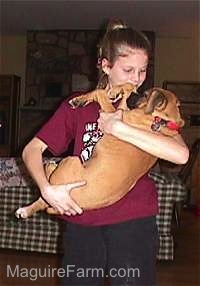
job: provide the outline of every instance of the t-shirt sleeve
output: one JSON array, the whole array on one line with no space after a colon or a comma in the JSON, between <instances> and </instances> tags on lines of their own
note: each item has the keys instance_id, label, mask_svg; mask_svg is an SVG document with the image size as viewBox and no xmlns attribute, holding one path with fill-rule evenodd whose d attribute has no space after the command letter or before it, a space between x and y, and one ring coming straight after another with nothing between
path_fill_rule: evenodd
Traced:
<instances>
[{"instance_id":1,"label":"t-shirt sleeve","mask_svg":"<svg viewBox=\"0 0 200 286\"><path fill-rule=\"evenodd\" d=\"M65 100L59 107L54 114L47 122L39 131L36 135L36 136L46 144L48 145L48 149L51 151L53 155L59 155L66 151L70 142L74 139L76 132L76 114L77 114L76 110L71 108L69 105L67 100Z\"/></svg>"}]
</instances>

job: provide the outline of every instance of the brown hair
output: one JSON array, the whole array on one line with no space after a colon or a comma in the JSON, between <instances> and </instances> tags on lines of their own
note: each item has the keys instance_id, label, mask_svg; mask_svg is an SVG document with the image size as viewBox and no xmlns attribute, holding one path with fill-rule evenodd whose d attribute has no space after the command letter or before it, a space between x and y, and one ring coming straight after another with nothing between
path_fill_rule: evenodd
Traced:
<instances>
[{"instance_id":1,"label":"brown hair","mask_svg":"<svg viewBox=\"0 0 200 286\"><path fill-rule=\"evenodd\" d=\"M108 60L112 66L117 58L124 55L124 57L129 48L134 49L141 49L145 51L149 58L151 51L151 46L149 41L145 35L141 32L126 26L126 24L121 20L112 20L108 23L106 32L104 36L100 42L98 46L98 62L97 66L99 70L99 81L97 87L100 88L105 88L108 82L108 76L103 72L101 63L104 58Z\"/></svg>"}]
</instances>

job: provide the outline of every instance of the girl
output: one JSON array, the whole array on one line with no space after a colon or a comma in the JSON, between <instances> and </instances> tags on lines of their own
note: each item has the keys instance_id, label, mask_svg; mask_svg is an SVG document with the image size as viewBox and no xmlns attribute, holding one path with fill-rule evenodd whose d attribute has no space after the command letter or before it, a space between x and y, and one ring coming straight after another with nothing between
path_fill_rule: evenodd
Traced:
<instances>
[{"instance_id":1,"label":"girl","mask_svg":"<svg viewBox=\"0 0 200 286\"><path fill-rule=\"evenodd\" d=\"M66 99L61 105L53 116L27 145L23 152L23 159L31 174L38 185L45 200L53 207L57 209L67 223L67 229L64 235L64 248L63 267L65 271L63 285L103 285L105 276L110 276L112 285L156 285L155 268L158 243L155 217L158 211L156 190L154 182L146 175L141 178L133 189L126 196L116 203L108 207L97 210L84 211L70 198L70 191L74 188L81 186L88 182L81 182L65 185L53 186L47 181L42 164L42 154L48 148L55 156L64 152L71 141L75 139L74 150L74 155L81 156L82 160L88 160L96 143L103 135L98 126L97 122L99 115L99 106L95 103L75 110L71 109ZM120 21L111 21L105 34L99 46L99 57L98 64L100 71L100 79L97 87L110 89L110 87L128 82L140 87L146 78L146 73L150 51L150 46L148 40L143 34L128 27ZM119 110L114 114L101 114L99 121L100 126L104 131L112 134L158 157L183 165L188 159L188 150L179 134L175 139L160 134L141 130L124 124L121 120L121 114Z\"/></svg>"}]
</instances>

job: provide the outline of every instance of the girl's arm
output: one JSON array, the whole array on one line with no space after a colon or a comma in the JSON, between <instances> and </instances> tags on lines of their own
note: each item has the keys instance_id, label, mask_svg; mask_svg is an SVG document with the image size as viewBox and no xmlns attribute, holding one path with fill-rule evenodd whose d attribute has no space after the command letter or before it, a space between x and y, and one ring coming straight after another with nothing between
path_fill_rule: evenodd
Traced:
<instances>
[{"instance_id":1,"label":"girl's arm","mask_svg":"<svg viewBox=\"0 0 200 286\"><path fill-rule=\"evenodd\" d=\"M50 185L45 174L42 158L42 153L46 150L48 146L44 142L39 139L35 137L27 144L23 151L22 157L25 164L30 174L33 178L37 184L39 188L44 199L55 209L61 214L71 215L80 214L82 213L82 209L74 202L70 196L71 189L85 185L85 182L78 182L70 184L62 185Z\"/></svg>"},{"instance_id":2,"label":"girl's arm","mask_svg":"<svg viewBox=\"0 0 200 286\"><path fill-rule=\"evenodd\" d=\"M103 132L111 134L119 138L120 139L130 143L155 156L162 159L167 160L176 164L185 164L189 157L189 151L181 136L179 135L173 137L162 135L161 133L151 132L139 129L131 126L121 121L122 117L122 111L120 110L114 113L100 113L100 117L98 121L99 125Z\"/></svg>"}]
</instances>

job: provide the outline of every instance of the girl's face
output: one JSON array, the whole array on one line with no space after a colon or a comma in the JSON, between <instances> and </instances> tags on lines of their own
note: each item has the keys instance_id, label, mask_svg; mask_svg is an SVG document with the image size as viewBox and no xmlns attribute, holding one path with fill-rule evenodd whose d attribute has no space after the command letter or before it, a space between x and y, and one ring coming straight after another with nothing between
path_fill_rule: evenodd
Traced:
<instances>
[{"instance_id":1,"label":"girl's face","mask_svg":"<svg viewBox=\"0 0 200 286\"><path fill-rule=\"evenodd\" d=\"M142 84L146 78L146 74L148 62L148 58L147 54L144 50L140 49L129 49L128 53L126 55L122 56L118 56L113 65L111 66L108 60L104 59L102 62L102 67L104 72L108 75L109 83L112 86L123 84L128 82L138 87L142 85Z\"/></svg>"}]
</instances>

